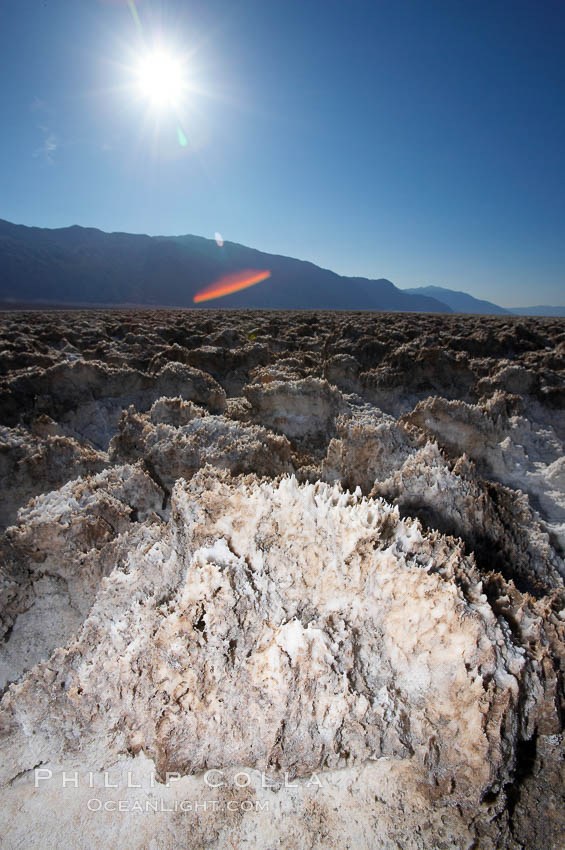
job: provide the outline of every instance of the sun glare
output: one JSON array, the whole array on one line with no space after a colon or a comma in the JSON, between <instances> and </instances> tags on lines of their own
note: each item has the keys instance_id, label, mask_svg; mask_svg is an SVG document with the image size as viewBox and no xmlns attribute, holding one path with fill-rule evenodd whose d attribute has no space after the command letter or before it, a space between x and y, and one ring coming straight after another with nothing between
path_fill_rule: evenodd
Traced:
<instances>
[{"instance_id":1,"label":"sun glare","mask_svg":"<svg viewBox=\"0 0 565 850\"><path fill-rule=\"evenodd\" d=\"M163 49L156 49L141 57L137 64L136 70L137 86L139 91L150 103L154 108L162 108L178 106L187 87L187 83L184 63L174 54Z\"/></svg>"}]
</instances>

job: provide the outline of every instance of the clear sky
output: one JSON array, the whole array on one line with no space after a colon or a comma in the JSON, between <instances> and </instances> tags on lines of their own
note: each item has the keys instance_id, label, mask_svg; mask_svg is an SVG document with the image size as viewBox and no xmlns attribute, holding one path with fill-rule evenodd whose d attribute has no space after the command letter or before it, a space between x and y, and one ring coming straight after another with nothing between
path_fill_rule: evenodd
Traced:
<instances>
[{"instance_id":1,"label":"clear sky","mask_svg":"<svg viewBox=\"0 0 565 850\"><path fill-rule=\"evenodd\" d=\"M466 291L506 306L565 303L565 0L317 0L135 0L23 0L8 0L0 5L0 217L22 224L55 227L77 224L134 233L215 235L264 250L310 260L344 274L386 277L401 287L433 284ZM156 109L139 90L136 73L140 56L158 43L182 60L188 89L174 107Z\"/></svg>"}]
</instances>

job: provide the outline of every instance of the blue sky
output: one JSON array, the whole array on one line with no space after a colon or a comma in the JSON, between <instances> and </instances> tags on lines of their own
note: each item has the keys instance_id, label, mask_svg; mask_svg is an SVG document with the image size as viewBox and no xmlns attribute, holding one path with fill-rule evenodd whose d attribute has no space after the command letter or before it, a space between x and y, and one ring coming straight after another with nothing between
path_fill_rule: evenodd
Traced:
<instances>
[{"instance_id":1,"label":"blue sky","mask_svg":"<svg viewBox=\"0 0 565 850\"><path fill-rule=\"evenodd\" d=\"M338 0L160 0L136 0L142 36L126 0L20 0L0 4L0 217L24 224L52 227L74 224L147 234L214 234L267 251L307 259L344 274L386 277L401 287L433 284L462 290L507 306L565 303L565 8L563 0L423 0L419 2ZM133 85L132 67L145 46L160 39L186 59L191 89L180 112L152 113ZM178 143L178 124L189 141L184 147Z\"/></svg>"}]
</instances>

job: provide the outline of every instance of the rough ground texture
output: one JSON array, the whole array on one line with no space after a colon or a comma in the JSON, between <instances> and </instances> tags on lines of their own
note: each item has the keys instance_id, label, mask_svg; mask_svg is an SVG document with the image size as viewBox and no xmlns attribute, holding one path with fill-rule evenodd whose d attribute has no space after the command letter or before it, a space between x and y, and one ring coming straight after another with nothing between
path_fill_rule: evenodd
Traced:
<instances>
[{"instance_id":1,"label":"rough ground texture","mask_svg":"<svg viewBox=\"0 0 565 850\"><path fill-rule=\"evenodd\" d=\"M0 317L0 525L0 755L0 835L6 848L55 846L161 848L557 848L565 846L564 670L565 666L565 327L562 320L390 314L162 311L9 313Z\"/></svg>"}]
</instances>

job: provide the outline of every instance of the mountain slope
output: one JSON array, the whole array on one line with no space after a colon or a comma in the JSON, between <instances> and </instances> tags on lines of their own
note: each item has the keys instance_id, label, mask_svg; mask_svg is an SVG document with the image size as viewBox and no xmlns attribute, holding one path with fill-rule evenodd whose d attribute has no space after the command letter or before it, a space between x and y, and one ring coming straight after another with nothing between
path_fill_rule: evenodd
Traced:
<instances>
[{"instance_id":1,"label":"mountain slope","mask_svg":"<svg viewBox=\"0 0 565 850\"><path fill-rule=\"evenodd\" d=\"M14 224L0 220L0 301L45 302L64 304L128 304L192 307L194 294L223 276L248 269L270 270L270 277L258 285L204 304L220 307L287 309L356 309L434 312L452 312L448 305L425 294L411 294L400 290L386 279L346 278L307 262L281 256L268 254L228 241L220 249L215 241L196 236L162 237L103 232L93 228L71 227L51 230Z\"/></svg>"},{"instance_id":2,"label":"mountain slope","mask_svg":"<svg viewBox=\"0 0 565 850\"><path fill-rule=\"evenodd\" d=\"M427 286L421 287L404 289L403 291L412 294L424 295L436 298L451 307L453 312L460 313L489 314L509 314L511 311L501 307L489 301L478 299L462 291L457 291L437 286Z\"/></svg>"}]
</instances>

